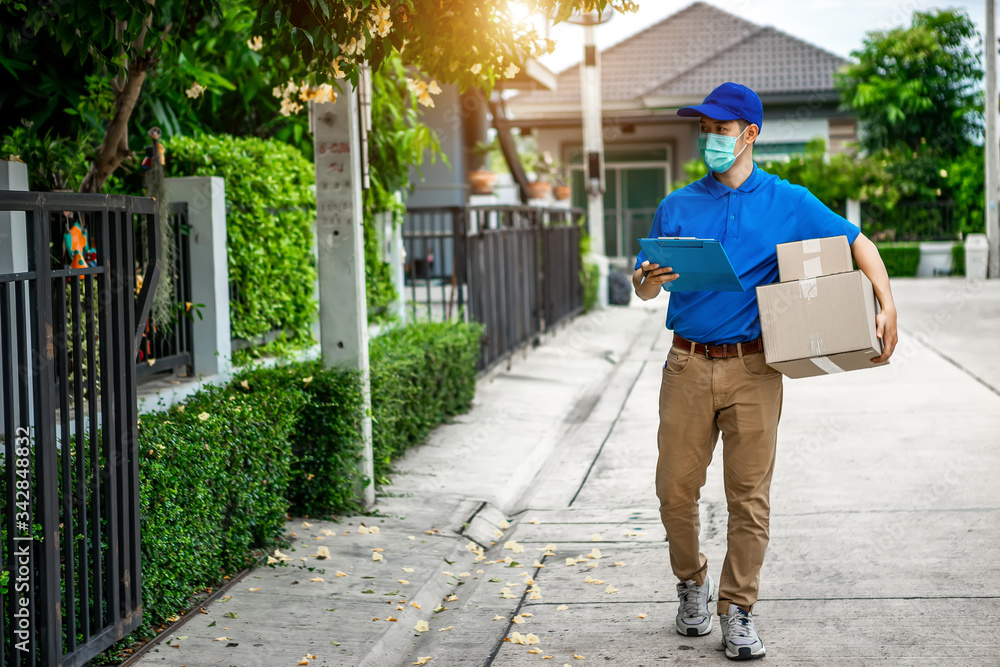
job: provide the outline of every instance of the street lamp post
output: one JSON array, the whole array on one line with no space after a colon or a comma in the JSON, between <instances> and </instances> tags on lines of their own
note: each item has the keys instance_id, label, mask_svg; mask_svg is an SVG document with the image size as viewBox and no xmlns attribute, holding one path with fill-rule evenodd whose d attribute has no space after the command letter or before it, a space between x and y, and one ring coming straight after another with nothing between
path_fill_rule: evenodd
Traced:
<instances>
[{"instance_id":1,"label":"street lamp post","mask_svg":"<svg viewBox=\"0 0 1000 667\"><path fill-rule=\"evenodd\" d=\"M600 56L595 37L595 27L610 20L613 14L612 10L608 9L602 12L590 12L572 17L567 21L584 27L585 34L584 47L584 59L581 65L581 93L584 160L584 184L588 201L587 210L588 232L591 244L589 260L600 267L597 302L600 307L608 306L608 277L609 267L604 245L604 217L603 194L605 190L603 125Z\"/></svg>"},{"instance_id":2,"label":"street lamp post","mask_svg":"<svg viewBox=\"0 0 1000 667\"><path fill-rule=\"evenodd\" d=\"M998 209L998 197L1000 197L1000 144L998 138L997 36L996 31L996 12L994 0L986 0L985 51L985 169L985 224L988 243L988 278L1000 278L1000 209Z\"/></svg>"}]
</instances>

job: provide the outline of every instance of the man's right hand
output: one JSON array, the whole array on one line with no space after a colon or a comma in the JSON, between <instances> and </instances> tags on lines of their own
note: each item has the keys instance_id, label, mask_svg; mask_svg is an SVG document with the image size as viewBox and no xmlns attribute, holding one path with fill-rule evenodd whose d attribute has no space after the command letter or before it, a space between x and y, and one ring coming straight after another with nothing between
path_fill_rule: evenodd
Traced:
<instances>
[{"instance_id":1,"label":"man's right hand","mask_svg":"<svg viewBox=\"0 0 1000 667\"><path fill-rule=\"evenodd\" d=\"M661 290L663 284L677 279L679 274L671 273L672 267L666 267L660 268L658 264L652 264L645 260L634 273L632 279L633 284L636 294L643 300L649 300L655 298Z\"/></svg>"}]
</instances>

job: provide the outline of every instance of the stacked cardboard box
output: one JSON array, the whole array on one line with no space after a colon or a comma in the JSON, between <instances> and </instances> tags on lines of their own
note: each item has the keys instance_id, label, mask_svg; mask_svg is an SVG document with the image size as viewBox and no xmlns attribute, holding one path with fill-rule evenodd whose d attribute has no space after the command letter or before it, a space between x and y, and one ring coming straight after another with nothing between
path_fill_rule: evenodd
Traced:
<instances>
[{"instance_id":1,"label":"stacked cardboard box","mask_svg":"<svg viewBox=\"0 0 1000 667\"><path fill-rule=\"evenodd\" d=\"M876 336L876 317L878 306L871 283L861 270L853 270L852 257L846 235L776 245L780 282L756 287L766 363L788 377L797 378L875 367L889 362L874 364L869 360L882 354L881 340Z\"/></svg>"}]
</instances>

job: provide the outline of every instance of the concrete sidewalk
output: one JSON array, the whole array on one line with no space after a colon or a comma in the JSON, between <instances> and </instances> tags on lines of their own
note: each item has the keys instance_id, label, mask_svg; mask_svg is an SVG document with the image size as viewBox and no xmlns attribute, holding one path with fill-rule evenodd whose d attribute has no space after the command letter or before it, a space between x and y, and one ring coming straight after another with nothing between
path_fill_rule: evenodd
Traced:
<instances>
[{"instance_id":1,"label":"concrete sidewalk","mask_svg":"<svg viewBox=\"0 0 1000 667\"><path fill-rule=\"evenodd\" d=\"M702 639L681 637L672 627L677 601L653 485L660 369L669 346L664 297L580 317L536 348L480 380L473 411L433 432L428 443L409 452L379 499L378 516L345 518L340 524L298 518L287 525L297 541L285 565L260 568L234 587L227 602L213 604L141 659L139 665L310 665L410 665L430 656L433 666L725 664L718 627ZM755 618L767 650L766 665L1000 665L1000 639L991 630L1000 620L1000 353L994 345L1000 325L1000 284L944 279L893 280L901 327L901 343L889 367L816 378L787 380L772 493L771 538ZM716 581L725 551L726 514L719 444L702 498L703 548ZM537 644L519 644L515 632L539 638ZM316 559L318 545L329 547L331 559ZM359 535L360 520L380 531ZM488 548L477 556L476 541Z\"/></svg>"}]
</instances>

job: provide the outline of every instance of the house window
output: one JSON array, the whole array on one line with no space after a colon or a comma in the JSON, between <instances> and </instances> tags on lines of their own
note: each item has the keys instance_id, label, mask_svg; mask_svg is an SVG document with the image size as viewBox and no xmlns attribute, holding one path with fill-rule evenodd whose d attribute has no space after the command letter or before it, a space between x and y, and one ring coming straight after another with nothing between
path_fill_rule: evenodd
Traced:
<instances>
[{"instance_id":1,"label":"house window","mask_svg":"<svg viewBox=\"0 0 1000 667\"><path fill-rule=\"evenodd\" d=\"M644 146L628 147L618 146L606 148L605 155L604 231L605 252L608 257L632 261L639 251L637 238L647 237L657 206L669 192L671 178L669 146ZM569 151L569 160L572 177L572 203L574 207L586 208L587 204L581 148Z\"/></svg>"}]
</instances>

